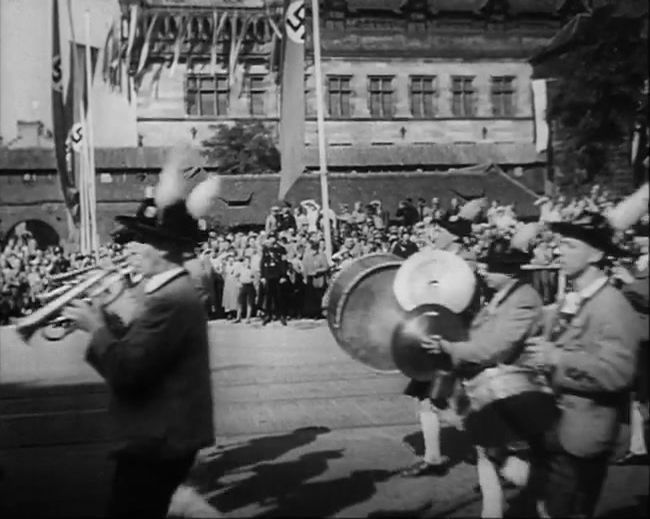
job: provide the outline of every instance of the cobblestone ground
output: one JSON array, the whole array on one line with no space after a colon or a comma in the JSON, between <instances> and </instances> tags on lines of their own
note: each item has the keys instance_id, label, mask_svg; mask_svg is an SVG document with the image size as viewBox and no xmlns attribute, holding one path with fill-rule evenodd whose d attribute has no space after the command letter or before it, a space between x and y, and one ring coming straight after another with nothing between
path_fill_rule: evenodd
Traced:
<instances>
[{"instance_id":1,"label":"cobblestone ground","mask_svg":"<svg viewBox=\"0 0 650 519\"><path fill-rule=\"evenodd\" d=\"M452 461L447 476L401 479L395 472L414 461L422 447L413 402L401 394L407 380L400 373L375 373L348 357L336 346L325 324L304 321L265 326L222 323L211 324L213 382L217 436L215 447L205 451L187 483L212 506L206 512L232 517L277 516L381 517L386 516L453 517L477 516L480 510L474 467L464 461L469 448L462 433L452 426L443 427L442 448ZM82 362L83 335L65 345L19 345L8 331L0 332L0 462L7 474L0 486L0 517L90 515L103 502L111 468L103 459L110 440L105 435L105 394L95 374ZM600 514L611 517L638 516L647 509L648 467L612 467L600 508Z\"/></svg>"}]
</instances>

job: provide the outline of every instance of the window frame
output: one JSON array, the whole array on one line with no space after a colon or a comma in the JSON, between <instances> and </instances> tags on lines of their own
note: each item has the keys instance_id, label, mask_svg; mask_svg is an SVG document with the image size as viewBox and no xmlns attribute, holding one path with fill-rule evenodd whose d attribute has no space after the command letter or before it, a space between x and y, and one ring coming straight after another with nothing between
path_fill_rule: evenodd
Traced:
<instances>
[{"instance_id":1,"label":"window frame","mask_svg":"<svg viewBox=\"0 0 650 519\"><path fill-rule=\"evenodd\" d=\"M218 118L227 117L230 108L229 103L230 88L228 82L228 75L220 73L213 74L195 73L187 73L185 80L185 113L186 117L199 119ZM214 113L206 113L204 105L202 94L212 94L212 102L214 109ZM210 80L211 82L210 88L204 88L204 82ZM222 109L220 107L220 100L224 100L224 105ZM196 106L196 113L192 113L192 106Z\"/></svg>"},{"instance_id":2,"label":"window frame","mask_svg":"<svg viewBox=\"0 0 650 519\"><path fill-rule=\"evenodd\" d=\"M250 116L255 117L262 117L266 115L265 108L265 96L267 91L265 83L267 78L265 74L259 73L255 73L247 75L246 82L249 99L248 111ZM254 95L261 95L261 112L257 114L254 110ZM254 81L259 81L259 85L255 87L253 85Z\"/></svg>"},{"instance_id":3,"label":"window frame","mask_svg":"<svg viewBox=\"0 0 650 519\"><path fill-rule=\"evenodd\" d=\"M491 76L491 82L490 97L492 109L492 116L497 117L506 118L515 116L516 112L516 77L511 75L502 75L498 76Z\"/></svg>"},{"instance_id":4,"label":"window frame","mask_svg":"<svg viewBox=\"0 0 650 519\"><path fill-rule=\"evenodd\" d=\"M367 84L368 92L368 108L371 118L376 119L390 119L394 118L395 110L396 109L394 96L395 90L393 82L396 77L393 75L369 75ZM378 105L380 108L379 113L375 113L373 109L374 104L373 100L379 95L379 101ZM379 81L379 89L373 90L373 81ZM386 114L386 101L389 102L390 113ZM388 88L385 87L387 83Z\"/></svg>"},{"instance_id":5,"label":"window frame","mask_svg":"<svg viewBox=\"0 0 650 519\"><path fill-rule=\"evenodd\" d=\"M352 105L351 101L352 95L352 87L351 85L352 75L330 74L326 76L327 84L327 101L328 117L332 119L348 119L352 117ZM333 108L333 98L337 100L336 106L338 106L337 114ZM336 90L332 89L332 82L339 82L336 86ZM343 86L345 81L348 86Z\"/></svg>"},{"instance_id":6,"label":"window frame","mask_svg":"<svg viewBox=\"0 0 650 519\"><path fill-rule=\"evenodd\" d=\"M472 118L476 116L477 104L477 89L474 83L476 76L464 75L453 75L451 78L451 96L452 94L451 111L452 115L457 118ZM456 90L456 81L462 81L460 90ZM457 94L461 95L457 104ZM466 87L469 82L470 88ZM467 107L469 102L469 110ZM461 110L457 110L457 105L459 109Z\"/></svg>"},{"instance_id":7,"label":"window frame","mask_svg":"<svg viewBox=\"0 0 650 519\"><path fill-rule=\"evenodd\" d=\"M409 103L411 116L416 119L432 119L436 117L437 111L436 101L438 93L438 79L436 75L409 75ZM430 107L430 113L427 113L427 107L426 98L427 94L430 95L431 102ZM430 82L430 91L425 84L426 81ZM420 97L416 110L416 96ZM416 82L420 83L419 88L416 92Z\"/></svg>"}]
</instances>

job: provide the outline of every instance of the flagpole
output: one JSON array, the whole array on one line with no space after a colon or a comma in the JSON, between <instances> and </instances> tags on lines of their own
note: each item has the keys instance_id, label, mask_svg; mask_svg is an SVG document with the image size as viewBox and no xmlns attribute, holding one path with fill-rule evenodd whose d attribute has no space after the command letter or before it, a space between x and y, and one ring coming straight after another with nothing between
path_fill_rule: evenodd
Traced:
<instances>
[{"instance_id":1,"label":"flagpole","mask_svg":"<svg viewBox=\"0 0 650 519\"><path fill-rule=\"evenodd\" d=\"M96 178L94 148L92 107L92 65L90 39L90 13L87 8L84 14L85 24L85 33L86 89L87 95L86 118L86 125L87 139L85 143L87 147L88 159L89 214L90 224L90 243L92 251L97 255L99 247L96 211Z\"/></svg>"},{"instance_id":2,"label":"flagpole","mask_svg":"<svg viewBox=\"0 0 650 519\"><path fill-rule=\"evenodd\" d=\"M323 90L321 64L320 32L319 19L319 4L318 0L312 0L313 42L316 91L317 121L318 144L319 154L320 179L323 216L322 220L323 224L327 260L331 264L332 259L332 247L329 202L327 175L326 140L324 122Z\"/></svg>"}]
</instances>

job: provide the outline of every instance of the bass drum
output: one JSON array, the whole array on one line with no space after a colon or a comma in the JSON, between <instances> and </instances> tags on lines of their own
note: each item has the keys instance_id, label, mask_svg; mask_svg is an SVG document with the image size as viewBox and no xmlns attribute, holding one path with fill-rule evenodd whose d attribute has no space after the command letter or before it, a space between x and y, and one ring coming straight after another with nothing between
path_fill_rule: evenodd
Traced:
<instances>
[{"instance_id":1,"label":"bass drum","mask_svg":"<svg viewBox=\"0 0 650 519\"><path fill-rule=\"evenodd\" d=\"M358 258L344 267L332 281L326 297L326 314L330 329L338 345L349 355L356 360L376 370L385 372L398 370L391 353L391 343L395 328L406 319L406 313L398 303L393 290L394 278L403 260L394 254L379 253Z\"/></svg>"}]
</instances>

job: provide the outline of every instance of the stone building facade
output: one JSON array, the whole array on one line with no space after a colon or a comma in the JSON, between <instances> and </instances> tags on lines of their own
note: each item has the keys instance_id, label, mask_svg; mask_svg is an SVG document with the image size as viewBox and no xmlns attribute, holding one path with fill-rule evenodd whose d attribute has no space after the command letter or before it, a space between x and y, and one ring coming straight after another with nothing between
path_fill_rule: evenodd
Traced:
<instances>
[{"instance_id":1,"label":"stone building facade","mask_svg":"<svg viewBox=\"0 0 650 519\"><path fill-rule=\"evenodd\" d=\"M546 157L536 152L528 58L551 39L567 19L586 8L582 0L329 0L321 3L321 39L328 157L332 171L440 171L481 163L495 163L515 181L539 191ZM94 110L98 177L121 179L109 189L98 188L98 211L103 235L109 227L108 221L117 208L132 208L147 185L154 184L162 161L160 150L182 141L198 150L218 124L257 119L276 129L280 104L277 25L281 22L281 2L256 0L92 0L93 26L91 44L108 53L106 35L113 24L122 45L128 41L130 19L136 28L130 59L125 60L120 89L101 80L102 72L97 70L91 98ZM4 230L14 225L18 214L61 213L56 182L45 181L55 175L49 81L51 10L35 8L39 0L9 0L0 3L0 66L0 127L3 148L0 158L0 173L17 181L4 182L0 202ZM306 111L306 167L317 167L316 109L311 30L307 31L305 83ZM81 0L72 0L72 25L62 13L62 39L69 38L75 26L77 41L82 41ZM44 28L23 41L14 26L27 30L32 25ZM49 219L63 237L64 219ZM21 205L25 193L40 194ZM37 77L36 84L24 81L25 77Z\"/></svg>"}]
</instances>

